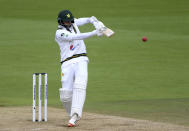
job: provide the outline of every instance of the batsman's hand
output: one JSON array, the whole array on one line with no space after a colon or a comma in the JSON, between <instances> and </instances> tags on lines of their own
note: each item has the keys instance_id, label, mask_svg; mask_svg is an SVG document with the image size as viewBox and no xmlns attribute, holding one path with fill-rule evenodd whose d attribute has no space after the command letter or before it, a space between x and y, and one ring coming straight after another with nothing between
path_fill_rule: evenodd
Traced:
<instances>
[{"instance_id":1,"label":"batsman's hand","mask_svg":"<svg viewBox=\"0 0 189 131\"><path fill-rule=\"evenodd\" d=\"M97 36L101 37L102 36L104 35L102 31L100 30L96 30L97 34Z\"/></svg>"},{"instance_id":2,"label":"batsman's hand","mask_svg":"<svg viewBox=\"0 0 189 131\"><path fill-rule=\"evenodd\" d=\"M97 18L94 16L93 16L89 18L90 23L92 23L94 25L95 22L98 22Z\"/></svg>"},{"instance_id":3,"label":"batsman's hand","mask_svg":"<svg viewBox=\"0 0 189 131\"><path fill-rule=\"evenodd\" d=\"M104 33L103 32L107 29L104 24L100 21L97 20L96 17L92 16L90 19L90 21L94 26L95 27L97 32L97 36L101 36L100 37L104 35Z\"/></svg>"},{"instance_id":4,"label":"batsman's hand","mask_svg":"<svg viewBox=\"0 0 189 131\"><path fill-rule=\"evenodd\" d=\"M94 25L97 31L98 30L102 32L106 30L106 28L104 24L100 21L96 22L95 21Z\"/></svg>"},{"instance_id":5,"label":"batsman's hand","mask_svg":"<svg viewBox=\"0 0 189 131\"><path fill-rule=\"evenodd\" d=\"M103 23L100 21L96 22L93 23L94 26L97 30L103 27L105 27Z\"/></svg>"}]
</instances>

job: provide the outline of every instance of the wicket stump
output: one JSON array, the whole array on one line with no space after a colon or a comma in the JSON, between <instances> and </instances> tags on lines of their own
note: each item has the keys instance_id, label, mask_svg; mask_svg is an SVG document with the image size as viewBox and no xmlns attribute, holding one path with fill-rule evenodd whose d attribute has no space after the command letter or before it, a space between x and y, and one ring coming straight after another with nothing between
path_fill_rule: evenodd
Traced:
<instances>
[{"instance_id":1,"label":"wicket stump","mask_svg":"<svg viewBox=\"0 0 189 131\"><path fill-rule=\"evenodd\" d=\"M33 76L33 122L36 122L37 121L36 116L36 83L37 83L36 79L38 75L38 122L42 121L42 116L41 111L42 113L41 107L42 109L41 105L42 107L41 101L42 103L41 98L41 94L42 82L43 84L42 79L43 75L44 77L44 121L47 121L47 73L34 73Z\"/></svg>"}]
</instances>

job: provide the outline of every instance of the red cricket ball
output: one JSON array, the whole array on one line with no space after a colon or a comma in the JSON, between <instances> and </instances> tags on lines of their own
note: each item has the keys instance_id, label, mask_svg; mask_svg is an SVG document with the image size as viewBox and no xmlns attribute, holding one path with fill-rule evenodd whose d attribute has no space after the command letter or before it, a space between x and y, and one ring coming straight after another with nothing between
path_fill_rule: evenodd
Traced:
<instances>
[{"instance_id":1,"label":"red cricket ball","mask_svg":"<svg viewBox=\"0 0 189 131\"><path fill-rule=\"evenodd\" d=\"M142 40L144 42L146 42L148 40L147 37L143 37Z\"/></svg>"}]
</instances>

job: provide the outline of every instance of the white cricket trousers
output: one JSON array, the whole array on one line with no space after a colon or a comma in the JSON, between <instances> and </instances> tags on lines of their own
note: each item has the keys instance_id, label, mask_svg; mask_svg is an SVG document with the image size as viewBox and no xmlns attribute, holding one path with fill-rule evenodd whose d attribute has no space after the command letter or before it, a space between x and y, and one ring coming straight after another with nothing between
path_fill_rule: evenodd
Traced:
<instances>
[{"instance_id":1,"label":"white cricket trousers","mask_svg":"<svg viewBox=\"0 0 189 131\"><path fill-rule=\"evenodd\" d=\"M66 90L72 91L72 98L70 110L71 109L70 111L67 111L71 113L68 115L72 116L76 112L81 119L83 107L85 100L86 96L86 92L88 77L88 61L84 60L83 61L75 62L76 63L71 63L68 65L66 65L62 64L61 69L61 75L62 87L65 91Z\"/></svg>"}]
</instances>

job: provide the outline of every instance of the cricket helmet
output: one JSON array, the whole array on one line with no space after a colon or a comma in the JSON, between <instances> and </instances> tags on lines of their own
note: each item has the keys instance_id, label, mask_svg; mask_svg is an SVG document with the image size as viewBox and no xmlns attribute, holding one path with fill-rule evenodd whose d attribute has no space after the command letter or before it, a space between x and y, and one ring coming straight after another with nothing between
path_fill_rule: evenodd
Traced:
<instances>
[{"instance_id":1,"label":"cricket helmet","mask_svg":"<svg viewBox=\"0 0 189 131\"><path fill-rule=\"evenodd\" d=\"M58 20L58 24L61 25L65 25L62 23L66 22L69 22L74 23L74 17L70 11L68 10L63 10L59 12L57 20Z\"/></svg>"}]
</instances>

